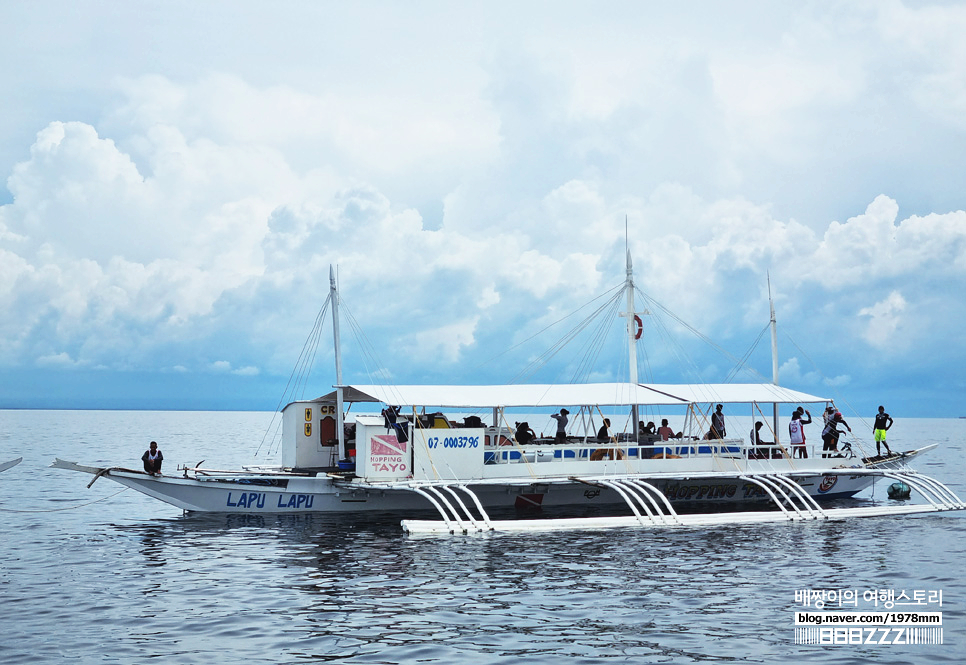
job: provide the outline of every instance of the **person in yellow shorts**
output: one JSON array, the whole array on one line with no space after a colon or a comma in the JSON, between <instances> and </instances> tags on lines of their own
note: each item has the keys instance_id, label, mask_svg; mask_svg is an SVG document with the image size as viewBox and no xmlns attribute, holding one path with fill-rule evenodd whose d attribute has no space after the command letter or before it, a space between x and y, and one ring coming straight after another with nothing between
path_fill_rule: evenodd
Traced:
<instances>
[{"instance_id":1,"label":"person in yellow shorts","mask_svg":"<svg viewBox=\"0 0 966 665\"><path fill-rule=\"evenodd\" d=\"M878 413L875 417L873 429L874 438L877 449L877 455L881 455L881 446L885 446L887 453L891 455L891 451L886 441L886 431L891 428L893 421L889 414L885 413L884 406L878 406Z\"/></svg>"}]
</instances>

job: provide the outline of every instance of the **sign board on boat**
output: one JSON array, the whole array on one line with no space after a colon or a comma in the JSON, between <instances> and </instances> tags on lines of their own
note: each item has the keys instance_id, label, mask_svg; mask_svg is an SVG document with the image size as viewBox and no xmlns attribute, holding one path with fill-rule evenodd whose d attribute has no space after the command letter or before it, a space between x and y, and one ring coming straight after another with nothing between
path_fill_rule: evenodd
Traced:
<instances>
[{"instance_id":1,"label":"sign board on boat","mask_svg":"<svg viewBox=\"0 0 966 665\"><path fill-rule=\"evenodd\" d=\"M413 478L417 480L441 480L464 481L481 478L483 468L485 432L484 428L461 428L457 429L420 429L415 432L413 438Z\"/></svg>"},{"instance_id":2,"label":"sign board on boat","mask_svg":"<svg viewBox=\"0 0 966 665\"><path fill-rule=\"evenodd\" d=\"M398 431L386 427L383 418L372 416L359 416L356 420L356 475L371 481L402 480L411 476L412 454L409 440Z\"/></svg>"}]
</instances>

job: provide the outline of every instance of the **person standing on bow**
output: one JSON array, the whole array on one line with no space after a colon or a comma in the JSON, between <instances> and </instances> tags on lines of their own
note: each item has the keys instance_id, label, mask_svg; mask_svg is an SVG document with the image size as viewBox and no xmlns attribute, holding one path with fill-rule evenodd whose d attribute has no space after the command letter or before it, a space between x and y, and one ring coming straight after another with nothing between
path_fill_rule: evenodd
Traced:
<instances>
[{"instance_id":1,"label":"person standing on bow","mask_svg":"<svg viewBox=\"0 0 966 665\"><path fill-rule=\"evenodd\" d=\"M873 428L874 432L874 438L877 449L877 455L881 455L880 445L885 446L887 453L891 455L891 450L886 442L886 431L892 427L893 420L889 414L885 413L884 406L878 406L878 414L876 415Z\"/></svg>"},{"instance_id":2,"label":"person standing on bow","mask_svg":"<svg viewBox=\"0 0 966 665\"><path fill-rule=\"evenodd\" d=\"M566 428L569 421L568 416L570 412L563 407L558 414L553 414L549 416L557 421L556 435L555 442L559 444L561 443L565 443L566 439Z\"/></svg>"},{"instance_id":3,"label":"person standing on bow","mask_svg":"<svg viewBox=\"0 0 966 665\"><path fill-rule=\"evenodd\" d=\"M812 419L809 411L800 406L793 413L789 426L790 443L793 449L793 457L797 456L807 460L808 454L806 446L806 439L803 425L812 423ZM807 416L807 420L803 419L803 415Z\"/></svg>"},{"instance_id":4,"label":"person standing on bow","mask_svg":"<svg viewBox=\"0 0 966 665\"><path fill-rule=\"evenodd\" d=\"M716 411L712 414L711 423L711 429L709 433L709 439L724 439L726 435L725 422L722 409L723 409L722 404L717 404Z\"/></svg>"},{"instance_id":5,"label":"person standing on bow","mask_svg":"<svg viewBox=\"0 0 966 665\"><path fill-rule=\"evenodd\" d=\"M161 475L161 468L163 460L163 453L158 449L158 445L155 441L151 441L149 445L149 449L145 451L141 458L143 463L144 471L151 475Z\"/></svg>"}]
</instances>

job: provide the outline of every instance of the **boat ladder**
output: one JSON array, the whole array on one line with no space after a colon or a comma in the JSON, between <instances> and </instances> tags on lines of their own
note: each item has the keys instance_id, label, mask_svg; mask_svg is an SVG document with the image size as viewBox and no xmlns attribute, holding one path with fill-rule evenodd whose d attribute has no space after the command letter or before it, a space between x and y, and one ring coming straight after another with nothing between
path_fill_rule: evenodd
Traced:
<instances>
[{"instance_id":1,"label":"boat ladder","mask_svg":"<svg viewBox=\"0 0 966 665\"><path fill-rule=\"evenodd\" d=\"M451 534L462 533L492 531L494 528L489 517L475 493L463 484L426 484L408 483L404 487L426 498L439 512L447 529ZM476 517L456 491L459 490L470 498L477 511Z\"/></svg>"},{"instance_id":2,"label":"boat ladder","mask_svg":"<svg viewBox=\"0 0 966 665\"><path fill-rule=\"evenodd\" d=\"M765 474L746 474L739 479L759 486L764 490L789 520L803 520L830 519L829 514L821 508L814 498L792 479L782 474Z\"/></svg>"}]
</instances>

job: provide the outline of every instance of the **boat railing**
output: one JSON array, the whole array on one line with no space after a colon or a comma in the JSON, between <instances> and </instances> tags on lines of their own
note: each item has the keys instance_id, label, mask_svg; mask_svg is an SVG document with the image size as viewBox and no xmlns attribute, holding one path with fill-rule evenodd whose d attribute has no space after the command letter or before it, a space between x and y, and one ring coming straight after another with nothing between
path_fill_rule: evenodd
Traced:
<instances>
[{"instance_id":1,"label":"boat railing","mask_svg":"<svg viewBox=\"0 0 966 665\"><path fill-rule=\"evenodd\" d=\"M739 439L709 440L696 440L678 439L645 443L641 444L631 441L606 442L592 441L557 444L548 439L525 445L512 442L502 445L489 445L484 447L484 464L493 464L595 461L601 459L615 459L654 460L704 457L748 458L746 447Z\"/></svg>"}]
</instances>

